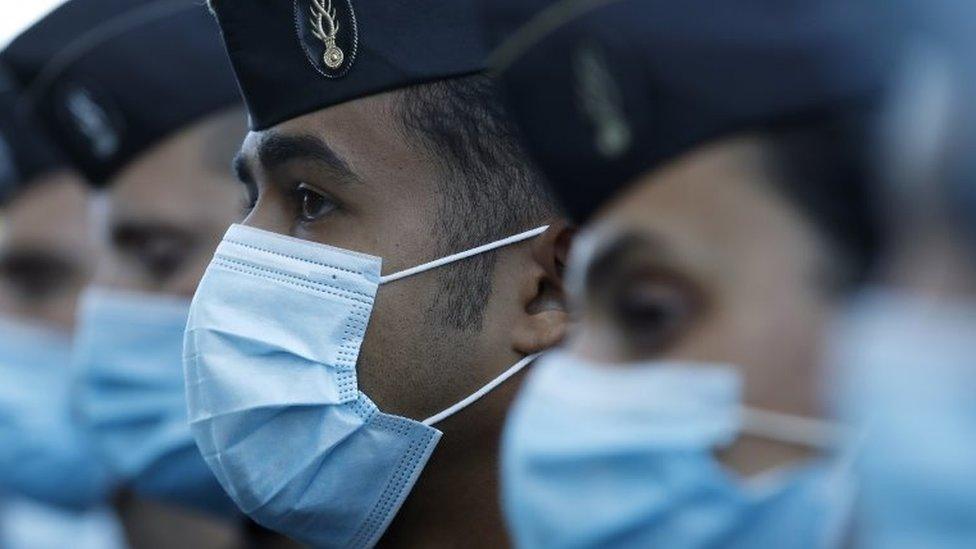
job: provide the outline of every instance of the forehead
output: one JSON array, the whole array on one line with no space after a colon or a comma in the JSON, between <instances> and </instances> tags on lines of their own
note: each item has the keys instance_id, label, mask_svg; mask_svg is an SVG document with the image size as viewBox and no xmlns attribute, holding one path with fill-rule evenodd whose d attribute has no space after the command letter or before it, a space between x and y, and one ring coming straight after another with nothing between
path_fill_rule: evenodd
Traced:
<instances>
[{"instance_id":1,"label":"forehead","mask_svg":"<svg viewBox=\"0 0 976 549\"><path fill-rule=\"evenodd\" d=\"M408 135L399 117L400 91L392 91L350 101L285 121L267 130L248 134L241 151L242 157L251 171L259 173L266 168L261 161L262 147L274 137L313 137L318 139L346 164L362 181L409 181L411 174L428 174L435 166L423 147L418 147L415 139Z\"/></svg>"},{"instance_id":2,"label":"forehead","mask_svg":"<svg viewBox=\"0 0 976 549\"><path fill-rule=\"evenodd\" d=\"M256 148L267 135L315 135L328 138L330 145L338 146L346 142L353 142L368 137L375 137L390 129L390 125L396 112L396 92L389 92L349 101L284 121L266 130L250 133L245 141L244 151L248 153L256 152Z\"/></svg>"},{"instance_id":3,"label":"forehead","mask_svg":"<svg viewBox=\"0 0 976 549\"><path fill-rule=\"evenodd\" d=\"M806 223L776 189L765 160L763 147L757 138L736 138L704 147L674 161L657 171L647 174L597 213L593 226L598 230L600 240L610 241L627 232L648 235L686 264L722 269L779 258L785 262L809 253L814 240Z\"/></svg>"},{"instance_id":4,"label":"forehead","mask_svg":"<svg viewBox=\"0 0 976 549\"><path fill-rule=\"evenodd\" d=\"M91 235L90 226L91 219L88 188L78 177L66 170L43 176L44 181L39 181L14 199L4 210L3 242L5 246L34 246L54 250L74 251L87 247Z\"/></svg>"},{"instance_id":5,"label":"forehead","mask_svg":"<svg viewBox=\"0 0 976 549\"><path fill-rule=\"evenodd\" d=\"M599 212L598 219L613 219L633 224L654 223L662 216L697 226L723 222L723 217L731 216L763 198L764 171L761 146L755 141L742 139L715 144L698 149L676 159L657 170L646 174ZM710 211L718 216L703 217L699 212ZM655 212L654 216L645 215L647 211Z\"/></svg>"},{"instance_id":6,"label":"forehead","mask_svg":"<svg viewBox=\"0 0 976 549\"><path fill-rule=\"evenodd\" d=\"M112 181L109 189L113 213L137 217L161 217L179 220L208 213L219 217L221 207L239 208L240 188L232 181L231 160L246 132L246 121L241 109L235 108L207 118L177 133L140 156Z\"/></svg>"}]
</instances>

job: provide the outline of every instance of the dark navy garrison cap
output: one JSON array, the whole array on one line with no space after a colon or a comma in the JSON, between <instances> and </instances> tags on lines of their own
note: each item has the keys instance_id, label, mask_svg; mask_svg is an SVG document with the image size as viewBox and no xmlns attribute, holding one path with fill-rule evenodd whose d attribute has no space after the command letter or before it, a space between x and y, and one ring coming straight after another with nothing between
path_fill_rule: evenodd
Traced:
<instances>
[{"instance_id":1,"label":"dark navy garrison cap","mask_svg":"<svg viewBox=\"0 0 976 549\"><path fill-rule=\"evenodd\" d=\"M211 0L249 111L252 130L262 130L293 118L355 99L413 85L476 73L484 69L486 50L474 0Z\"/></svg>"},{"instance_id":2,"label":"dark navy garrison cap","mask_svg":"<svg viewBox=\"0 0 976 549\"><path fill-rule=\"evenodd\" d=\"M4 203L27 185L41 176L62 166L61 159L28 111L22 107L20 91L7 71L0 67L0 204Z\"/></svg>"},{"instance_id":3,"label":"dark navy garrison cap","mask_svg":"<svg viewBox=\"0 0 976 549\"><path fill-rule=\"evenodd\" d=\"M528 150L546 174L572 217L583 222L606 200L643 173L706 142L732 134L867 108L885 87L890 26L881 3L864 0L530 0L482 0L482 12L493 51L489 64L499 73L507 103L522 132Z\"/></svg>"},{"instance_id":4,"label":"dark navy garrison cap","mask_svg":"<svg viewBox=\"0 0 976 549\"><path fill-rule=\"evenodd\" d=\"M19 36L1 56L23 87L33 109L65 156L95 185L108 183L122 168L168 136L220 110L240 103L239 92L212 18L200 0L70 0Z\"/></svg>"}]
</instances>

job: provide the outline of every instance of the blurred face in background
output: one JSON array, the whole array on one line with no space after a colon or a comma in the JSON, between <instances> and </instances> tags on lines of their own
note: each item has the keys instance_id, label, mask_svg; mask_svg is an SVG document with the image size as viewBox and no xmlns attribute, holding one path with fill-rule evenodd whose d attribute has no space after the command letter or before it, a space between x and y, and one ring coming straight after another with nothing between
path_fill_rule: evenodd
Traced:
<instances>
[{"instance_id":1,"label":"blurred face in background","mask_svg":"<svg viewBox=\"0 0 976 549\"><path fill-rule=\"evenodd\" d=\"M229 547L240 543L237 521L204 514L191 505L196 497L213 498L210 491L219 490L201 458L183 457L195 451L184 414L181 356L183 324L173 325L172 307L161 306L150 298L178 298L166 304L189 302L226 229L242 216L246 196L232 174L231 160L246 132L246 119L238 106L210 116L174 134L134 160L110 181L100 200L106 220L99 233L105 253L96 270L93 287L105 291L83 318L79 349L86 388L77 405L115 468L130 458L120 454L127 440L128 452L139 460L125 490L117 498L117 506L131 546ZM171 445L178 428L184 430L177 449L167 453L155 449L162 431ZM105 314L107 303L124 303L124 313ZM146 399L179 404L161 405L145 415ZM126 326L114 327L113 314L126 318ZM113 402L112 414L102 415L103 402ZM139 490L145 483L156 488L147 494ZM160 484L167 473L176 479ZM180 469L178 475L165 467Z\"/></svg>"},{"instance_id":2,"label":"blurred face in background","mask_svg":"<svg viewBox=\"0 0 976 549\"><path fill-rule=\"evenodd\" d=\"M92 276L97 257L92 216L88 200L87 185L71 172L64 170L44 175L12 200L2 211L3 225L0 231L0 315L26 322L52 326L67 332L72 328L79 295Z\"/></svg>"},{"instance_id":3,"label":"blurred face in background","mask_svg":"<svg viewBox=\"0 0 976 549\"><path fill-rule=\"evenodd\" d=\"M581 309L581 325L569 345L576 354L603 362L625 362L661 359L732 364L740 368L744 378L744 405L799 416L820 416L817 387L820 336L832 302L822 287L820 274L830 260L819 233L778 190L760 139L737 138L701 148L644 177L602 209L574 252L570 275ZM803 456L801 449L763 443L763 453L747 452L740 461L734 448L727 461L745 473ZM736 447L750 447L749 437L742 437Z\"/></svg>"},{"instance_id":4,"label":"blurred face in background","mask_svg":"<svg viewBox=\"0 0 976 549\"><path fill-rule=\"evenodd\" d=\"M135 161L113 180L107 194L108 220L105 235L108 250L106 258L99 266L95 285L114 289L167 294L189 298L193 293L226 229L241 218L246 199L230 168L230 163L246 132L246 119L237 107L207 118L171 137Z\"/></svg>"}]
</instances>

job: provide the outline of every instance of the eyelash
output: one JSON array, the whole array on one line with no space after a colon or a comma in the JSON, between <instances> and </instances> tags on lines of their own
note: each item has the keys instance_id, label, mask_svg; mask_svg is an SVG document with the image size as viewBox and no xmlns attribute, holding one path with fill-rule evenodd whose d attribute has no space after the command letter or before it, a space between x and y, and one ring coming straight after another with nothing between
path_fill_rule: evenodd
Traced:
<instances>
[{"instance_id":1,"label":"eyelash","mask_svg":"<svg viewBox=\"0 0 976 549\"><path fill-rule=\"evenodd\" d=\"M318 221L318 219L308 219L303 210L305 193L315 194L332 205L332 210L338 209L338 202L330 195L319 190L304 182L297 182L288 188L287 193L293 202L297 217L304 222L311 222ZM249 216L256 206L260 194L256 190L253 192L248 191L243 201L242 212L243 217Z\"/></svg>"},{"instance_id":2,"label":"eyelash","mask_svg":"<svg viewBox=\"0 0 976 549\"><path fill-rule=\"evenodd\" d=\"M313 223L319 221L334 210L338 208L338 202L329 194L321 191L309 184L304 182L300 182L294 186L291 192L295 202L297 216L302 222L309 223ZM310 195L314 195L332 207L329 210L321 215L310 216L304 211L305 203L305 199Z\"/></svg>"}]
</instances>

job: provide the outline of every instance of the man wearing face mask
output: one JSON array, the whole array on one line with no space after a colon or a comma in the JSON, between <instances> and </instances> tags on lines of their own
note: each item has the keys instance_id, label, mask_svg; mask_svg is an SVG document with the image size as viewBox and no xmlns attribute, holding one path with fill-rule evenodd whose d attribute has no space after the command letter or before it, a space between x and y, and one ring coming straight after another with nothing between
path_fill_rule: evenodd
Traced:
<instances>
[{"instance_id":1,"label":"man wearing face mask","mask_svg":"<svg viewBox=\"0 0 976 549\"><path fill-rule=\"evenodd\" d=\"M236 85L215 25L205 8L192 0L72 0L42 19L13 42L4 56L22 82L55 141L98 193L107 218L97 234L106 250L91 287L82 298L73 359L80 376L74 404L102 460L123 486L119 505L132 545L212 547L246 543L245 522L201 458L187 426L181 350L190 298L224 230L241 216L242 201L229 162L245 132L245 122Z\"/></svg>"},{"instance_id":2,"label":"man wearing face mask","mask_svg":"<svg viewBox=\"0 0 976 549\"><path fill-rule=\"evenodd\" d=\"M503 442L503 501L515 541L526 547L821 547L841 543L855 491L837 428L827 421L819 396L821 334L831 313L872 269L877 251L877 235L867 191L870 121L884 89L888 34L884 11L862 2L780 2L774 12L754 2L619 2L485 2L485 17L500 45L492 56L507 98L531 152L576 220L588 224L576 242L567 272L569 298L579 307L580 324L564 349L541 358L513 409ZM547 4L538 18L524 17Z\"/></svg>"},{"instance_id":3,"label":"man wearing face mask","mask_svg":"<svg viewBox=\"0 0 976 549\"><path fill-rule=\"evenodd\" d=\"M884 205L887 252L884 267L868 288L852 302L833 329L831 386L839 388L835 404L841 417L860 428L858 444L862 447L856 470L861 480L854 536L857 547L894 549L916 547L966 548L976 540L976 490L971 468L976 458L976 411L972 397L976 382L976 190L972 150L976 142L976 64L972 58L976 7L951 0L900 2L911 39L885 123L885 179L879 199Z\"/></svg>"},{"instance_id":4,"label":"man wearing face mask","mask_svg":"<svg viewBox=\"0 0 976 549\"><path fill-rule=\"evenodd\" d=\"M523 157L483 75L484 53L470 1L369 2L358 0L301 0L294 2L219 0L212 2L250 114L251 130L236 161L240 177L252 194L255 206L245 222L227 232L196 294L187 329L186 366L191 425L203 455L235 502L259 523L315 546L371 546L380 540L409 547L469 543L495 547L506 542L495 493L497 435L516 383L501 384L530 363L533 356L559 341L564 329L561 274L567 233L552 202Z\"/></svg>"},{"instance_id":5,"label":"man wearing face mask","mask_svg":"<svg viewBox=\"0 0 976 549\"><path fill-rule=\"evenodd\" d=\"M0 69L0 206L4 221L0 242L0 546L11 549L66 546L107 548L119 546L118 527L105 511L92 511L105 505L112 479L93 454L89 442L69 413L70 349L74 312L81 290L90 278L97 253L90 231L92 219L88 209L86 188L81 180L65 167L21 107L20 93L6 73Z\"/></svg>"}]
</instances>

